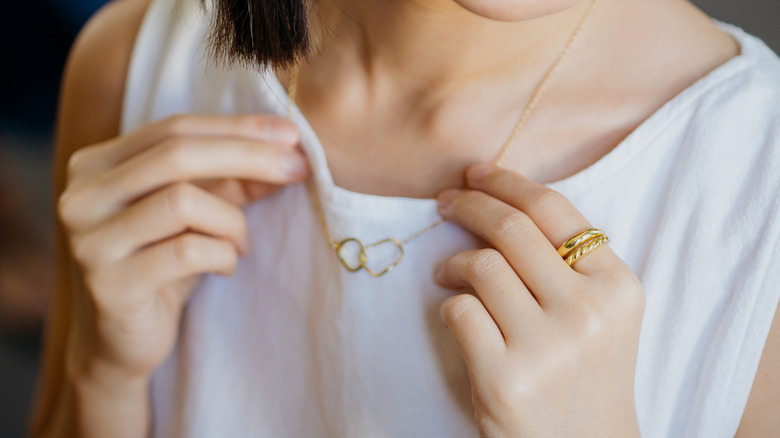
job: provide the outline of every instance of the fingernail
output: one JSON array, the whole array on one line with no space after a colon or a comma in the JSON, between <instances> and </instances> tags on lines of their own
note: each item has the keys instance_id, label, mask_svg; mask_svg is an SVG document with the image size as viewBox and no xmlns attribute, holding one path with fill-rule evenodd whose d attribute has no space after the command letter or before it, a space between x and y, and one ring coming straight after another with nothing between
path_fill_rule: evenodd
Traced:
<instances>
[{"instance_id":1,"label":"fingernail","mask_svg":"<svg viewBox=\"0 0 780 438\"><path fill-rule=\"evenodd\" d=\"M280 159L282 169L288 173L293 175L297 175L302 174L306 167L306 161L300 153L296 151L284 152L286 153L281 154Z\"/></svg>"},{"instance_id":2,"label":"fingernail","mask_svg":"<svg viewBox=\"0 0 780 438\"><path fill-rule=\"evenodd\" d=\"M443 215L451 213L451 205L452 201L461 191L457 189L449 189L444 191L438 196L437 201L438 209L439 213Z\"/></svg>"},{"instance_id":3,"label":"fingernail","mask_svg":"<svg viewBox=\"0 0 780 438\"><path fill-rule=\"evenodd\" d=\"M442 284L443 274L443 264L439 264L435 269L433 278L434 282L440 285Z\"/></svg>"},{"instance_id":4,"label":"fingernail","mask_svg":"<svg viewBox=\"0 0 780 438\"><path fill-rule=\"evenodd\" d=\"M491 173L495 170L494 166L487 164L478 164L470 167L467 171L466 175L468 180L475 182L479 181Z\"/></svg>"},{"instance_id":5,"label":"fingernail","mask_svg":"<svg viewBox=\"0 0 780 438\"><path fill-rule=\"evenodd\" d=\"M296 144L299 142L300 136L299 132L296 126L290 122L283 119L278 119L272 118L267 121L265 127L265 133L268 141L286 144Z\"/></svg>"}]
</instances>

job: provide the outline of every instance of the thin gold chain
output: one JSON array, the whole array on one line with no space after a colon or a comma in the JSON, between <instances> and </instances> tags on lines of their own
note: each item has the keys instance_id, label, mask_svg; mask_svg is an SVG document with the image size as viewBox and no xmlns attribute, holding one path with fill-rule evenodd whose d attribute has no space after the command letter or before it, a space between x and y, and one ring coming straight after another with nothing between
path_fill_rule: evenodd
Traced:
<instances>
[{"instance_id":1,"label":"thin gold chain","mask_svg":"<svg viewBox=\"0 0 780 438\"><path fill-rule=\"evenodd\" d=\"M557 59L547 72L535 91L532 97L499 154L493 162L494 165L498 167L502 166L511 151L516 139L526 124L531 115L537 107L543 96L547 90L553 78L558 71L563 62L568 56L592 14L596 5L596 0L591 0L580 21Z\"/></svg>"},{"instance_id":2,"label":"thin gold chain","mask_svg":"<svg viewBox=\"0 0 780 438\"><path fill-rule=\"evenodd\" d=\"M503 166L513 147L518 136L537 107L563 62L567 58L590 18L595 8L597 0L591 0L586 10L557 59L549 69L537 87L523 112L503 146L491 164L499 167ZM336 251L339 258L343 264L347 266L341 255L340 251L345 242L350 241L360 242L361 248L361 256L365 256L365 249L359 239L351 238L340 241L335 240L332 235L326 219L324 209L313 185L313 181L310 177L306 183L316 215L323 228L329 246ZM296 100L298 90L300 71L299 65L295 64L292 68L287 92L288 96L287 117L292 118L292 106ZM405 239L397 243L403 257L403 245L407 244L424 234L444 223L444 219L440 219L435 222L416 232ZM397 263L381 273L377 274L369 270L372 275L379 277L394 267Z\"/></svg>"},{"instance_id":3,"label":"thin gold chain","mask_svg":"<svg viewBox=\"0 0 780 438\"><path fill-rule=\"evenodd\" d=\"M315 212L324 231L327 242L331 248L335 249L338 247L338 243L332 236L326 220L324 210L320 203L320 199L313 186L312 177L306 180L306 186L313 204Z\"/></svg>"}]
</instances>

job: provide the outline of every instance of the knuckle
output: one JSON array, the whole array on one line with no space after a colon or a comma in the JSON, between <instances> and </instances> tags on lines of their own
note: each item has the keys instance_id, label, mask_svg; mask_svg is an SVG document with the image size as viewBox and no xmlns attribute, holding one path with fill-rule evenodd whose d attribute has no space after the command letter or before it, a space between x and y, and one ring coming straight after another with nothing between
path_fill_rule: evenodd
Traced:
<instances>
[{"instance_id":1,"label":"knuckle","mask_svg":"<svg viewBox=\"0 0 780 438\"><path fill-rule=\"evenodd\" d=\"M192 116L185 114L178 114L169 117L163 121L162 127L165 133L168 136L174 137L186 134L190 131L192 122Z\"/></svg>"},{"instance_id":2,"label":"knuckle","mask_svg":"<svg viewBox=\"0 0 780 438\"><path fill-rule=\"evenodd\" d=\"M90 220L90 203L94 198L92 188L81 184L77 188L71 185L64 190L57 199L56 204L56 211L57 217L65 229L70 232L83 228Z\"/></svg>"},{"instance_id":3,"label":"knuckle","mask_svg":"<svg viewBox=\"0 0 780 438\"><path fill-rule=\"evenodd\" d=\"M189 217L196 210L195 203L196 203L194 190L188 184L182 183L177 183L164 191L164 199L166 208L177 218L182 219Z\"/></svg>"},{"instance_id":4,"label":"knuckle","mask_svg":"<svg viewBox=\"0 0 780 438\"><path fill-rule=\"evenodd\" d=\"M504 261L503 255L495 249L483 249L475 252L470 255L466 263L466 269L468 273L472 278L477 276L490 275L495 273L499 270L501 265Z\"/></svg>"},{"instance_id":5,"label":"knuckle","mask_svg":"<svg viewBox=\"0 0 780 438\"><path fill-rule=\"evenodd\" d=\"M116 144L117 138L114 138L97 143L82 147L74 151L69 157L65 167L66 181L69 183L94 173L99 170L109 167L110 161L106 159L106 150L110 150L111 146Z\"/></svg>"},{"instance_id":6,"label":"knuckle","mask_svg":"<svg viewBox=\"0 0 780 438\"><path fill-rule=\"evenodd\" d=\"M534 198L533 202L540 210L556 212L565 209L569 203L568 199L560 193L554 190L548 189L543 189Z\"/></svg>"},{"instance_id":7,"label":"knuckle","mask_svg":"<svg viewBox=\"0 0 780 438\"><path fill-rule=\"evenodd\" d=\"M499 215L496 219L496 230L501 233L524 234L531 230L534 226L534 225L530 218L521 211L512 209L514 210Z\"/></svg>"},{"instance_id":8,"label":"knuckle","mask_svg":"<svg viewBox=\"0 0 780 438\"><path fill-rule=\"evenodd\" d=\"M567 310L568 317L566 327L569 329L565 331L570 334L565 340L561 341L561 345L584 345L602 336L607 329L614 314L612 310L613 303L610 303L606 298L600 294L595 296L584 291L580 293L574 293L575 298L570 304Z\"/></svg>"},{"instance_id":9,"label":"knuckle","mask_svg":"<svg viewBox=\"0 0 780 438\"><path fill-rule=\"evenodd\" d=\"M192 234L186 234L173 241L173 245L172 250L174 259L178 266L188 269L196 267L203 256L203 252L202 248L201 239Z\"/></svg>"},{"instance_id":10,"label":"knuckle","mask_svg":"<svg viewBox=\"0 0 780 438\"><path fill-rule=\"evenodd\" d=\"M586 342L589 340L600 339L605 332L607 324L600 314L592 310L587 310L579 313L577 320L576 328L577 338Z\"/></svg>"},{"instance_id":11,"label":"knuckle","mask_svg":"<svg viewBox=\"0 0 780 438\"><path fill-rule=\"evenodd\" d=\"M87 148L83 148L76 151L69 157L66 168L67 170L67 180L70 181L74 179L81 172L84 167L85 160L87 153Z\"/></svg>"},{"instance_id":12,"label":"knuckle","mask_svg":"<svg viewBox=\"0 0 780 438\"><path fill-rule=\"evenodd\" d=\"M442 314L448 323L457 323L469 318L470 312L478 302L477 298L471 295L465 294L461 294L448 298L442 305Z\"/></svg>"},{"instance_id":13,"label":"knuckle","mask_svg":"<svg viewBox=\"0 0 780 438\"><path fill-rule=\"evenodd\" d=\"M166 166L176 172L182 172L187 170L187 155L188 143L184 138L178 137L174 137L164 140L160 145L160 152L162 160L165 162Z\"/></svg>"}]
</instances>

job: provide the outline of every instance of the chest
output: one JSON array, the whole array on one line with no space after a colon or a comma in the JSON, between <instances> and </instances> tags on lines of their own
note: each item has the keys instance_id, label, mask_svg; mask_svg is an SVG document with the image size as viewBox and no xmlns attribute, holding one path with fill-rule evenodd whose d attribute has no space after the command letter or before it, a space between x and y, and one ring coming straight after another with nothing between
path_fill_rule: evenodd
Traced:
<instances>
[{"instance_id":1,"label":"chest","mask_svg":"<svg viewBox=\"0 0 780 438\"><path fill-rule=\"evenodd\" d=\"M494 161L506 146L510 151L503 166L546 184L572 175L590 166L615 148L638 124L618 117L605 117L596 124L572 114L565 120L541 112L519 132L511 143L506 145L518 120L517 110L498 117L484 118L476 112L452 119L433 129L402 114L373 114L369 111L357 111L349 117L338 118L325 110L303 106L302 110L319 138L336 185L351 191L381 195L420 198L433 198L444 189L463 186L463 173L469 165Z\"/></svg>"}]
</instances>

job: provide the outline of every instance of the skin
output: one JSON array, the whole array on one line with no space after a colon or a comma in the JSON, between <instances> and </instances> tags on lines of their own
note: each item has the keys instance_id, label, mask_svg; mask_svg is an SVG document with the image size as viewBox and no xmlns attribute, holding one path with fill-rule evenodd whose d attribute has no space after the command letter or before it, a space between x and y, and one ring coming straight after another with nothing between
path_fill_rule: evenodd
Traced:
<instances>
[{"instance_id":1,"label":"skin","mask_svg":"<svg viewBox=\"0 0 780 438\"><path fill-rule=\"evenodd\" d=\"M436 274L438 283L455 290L472 289L477 295L461 294L448 299L441 307L441 315L458 343L469 369L475 413L482 437L594 436L639 437L634 404L633 385L639 334L644 306L644 296L641 285L628 267L607 247L597 249L570 268L550 243L562 244L568 237L592 226L563 196L508 170L494 168L488 165L475 165L466 172L468 188L464 190L448 190L439 196L439 210L444 218L468 228L491 244L493 248L463 252L446 261Z\"/></svg>"},{"instance_id":2,"label":"skin","mask_svg":"<svg viewBox=\"0 0 780 438\"><path fill-rule=\"evenodd\" d=\"M471 164L493 160L506 140L537 85L580 20L587 3L581 1L563 12L531 21L497 22L478 16L448 0L434 0L422 7L417 2L339 1L340 10L323 1L319 9L325 31L314 30L327 50L318 50L302 68L297 102L325 146L335 184L354 191L378 194L431 198L447 188L462 186L462 171ZM550 182L571 175L600 159L669 99L738 52L734 42L688 3L678 0L600 0L590 22L518 140L504 166L539 182ZM548 2L526 1L534 5Z\"/></svg>"},{"instance_id":3,"label":"skin","mask_svg":"<svg viewBox=\"0 0 780 438\"><path fill-rule=\"evenodd\" d=\"M385 1L342 0L339 4L320 2L320 48L301 72L298 102L323 142L336 183L348 189L379 194L439 198L441 215L492 242L494 249L455 255L436 274L443 286L477 293L456 295L442 304L442 317L458 343L469 368L477 420L482 436L638 436L632 391L643 294L634 276L608 247L599 249L569 269L555 253L556 245L590 224L564 198L538 184L572 174L600 158L669 98L737 53L735 44L698 11L681 1L602 0L581 40L535 114L503 170L469 165L489 160L497 152L539 79L578 21L586 4L572 0L554 2L481 0ZM297 135L284 121L264 116L179 116L118 138L123 85L133 40L147 5L145 0L120 0L106 7L85 29L73 50L64 81L58 127L56 179L61 221L59 288L52 309L33 436L145 436L149 429L148 379L175 343L180 312L199 273L229 274L246 248L246 225L238 207L305 177L306 167L297 166ZM774 324L738 435L763 437L780 427L777 412L780 327Z\"/></svg>"}]
</instances>

